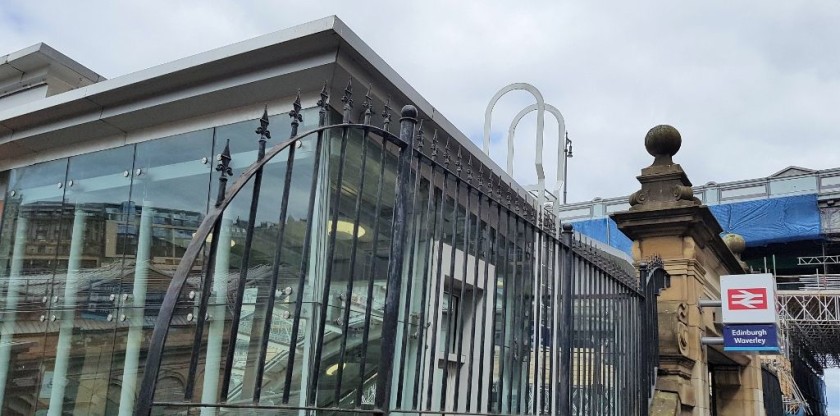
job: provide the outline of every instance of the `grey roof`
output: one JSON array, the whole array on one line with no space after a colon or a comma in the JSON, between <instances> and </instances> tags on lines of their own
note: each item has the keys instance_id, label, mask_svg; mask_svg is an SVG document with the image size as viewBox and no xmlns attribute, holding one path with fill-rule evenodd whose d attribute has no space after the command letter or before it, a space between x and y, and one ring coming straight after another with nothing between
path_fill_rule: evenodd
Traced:
<instances>
[{"instance_id":1,"label":"grey roof","mask_svg":"<svg viewBox=\"0 0 840 416\"><path fill-rule=\"evenodd\" d=\"M62 71L71 77L82 78L92 84L107 79L44 43L36 44L0 57L0 86L10 79L18 78L24 73L47 66Z\"/></svg>"},{"instance_id":2,"label":"grey roof","mask_svg":"<svg viewBox=\"0 0 840 416\"><path fill-rule=\"evenodd\" d=\"M340 84L351 75L364 85L373 82L375 99L381 104L389 96L393 107L410 103L417 107L422 118L458 142L508 183L515 182L447 119L443 116L336 16L325 18L100 82L30 103L0 111L0 170L29 164L33 154L51 154L56 145L70 146L122 135L159 125L294 95L299 90L317 92L325 80L335 80L333 84ZM318 97L314 94L303 98L305 106L314 104ZM270 109L276 113L289 111L284 109ZM340 89L331 96L340 97Z\"/></svg>"}]
</instances>

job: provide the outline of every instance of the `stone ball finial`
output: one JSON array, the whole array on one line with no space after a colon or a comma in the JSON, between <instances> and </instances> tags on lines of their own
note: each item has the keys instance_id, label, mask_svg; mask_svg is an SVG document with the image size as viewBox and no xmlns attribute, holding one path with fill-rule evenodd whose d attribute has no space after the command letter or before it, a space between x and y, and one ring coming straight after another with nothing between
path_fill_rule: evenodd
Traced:
<instances>
[{"instance_id":1,"label":"stone ball finial","mask_svg":"<svg viewBox=\"0 0 840 416\"><path fill-rule=\"evenodd\" d=\"M658 125L649 130L645 137L645 146L648 153L655 157L654 165L668 165L673 164L672 158L680 149L682 140L679 131L675 128L669 125Z\"/></svg>"},{"instance_id":2,"label":"stone ball finial","mask_svg":"<svg viewBox=\"0 0 840 416\"><path fill-rule=\"evenodd\" d=\"M745 244L745 239L740 235L732 233L727 233L722 237L724 242L731 251L738 256L743 253L746 247Z\"/></svg>"}]
</instances>

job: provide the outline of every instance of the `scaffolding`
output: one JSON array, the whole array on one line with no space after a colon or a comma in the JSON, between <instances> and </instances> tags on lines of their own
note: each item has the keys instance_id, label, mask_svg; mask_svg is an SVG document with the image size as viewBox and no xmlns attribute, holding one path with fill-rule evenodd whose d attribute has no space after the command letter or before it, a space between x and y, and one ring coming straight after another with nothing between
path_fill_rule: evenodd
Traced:
<instances>
[{"instance_id":1,"label":"scaffolding","mask_svg":"<svg viewBox=\"0 0 840 416\"><path fill-rule=\"evenodd\" d=\"M822 368L835 367L840 367L840 275L822 275L786 276L785 281L778 284L777 294L781 320L790 337L808 348L817 362Z\"/></svg>"}]
</instances>

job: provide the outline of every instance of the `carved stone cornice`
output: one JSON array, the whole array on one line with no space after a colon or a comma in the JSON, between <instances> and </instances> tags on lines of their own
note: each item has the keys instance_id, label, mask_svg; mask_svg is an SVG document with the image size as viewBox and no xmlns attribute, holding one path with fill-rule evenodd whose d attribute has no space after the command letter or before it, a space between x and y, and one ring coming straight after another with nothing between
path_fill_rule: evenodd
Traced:
<instances>
[{"instance_id":1,"label":"carved stone cornice","mask_svg":"<svg viewBox=\"0 0 840 416\"><path fill-rule=\"evenodd\" d=\"M730 273L737 274L743 273L742 265L720 237L722 229L707 206L685 206L679 207L651 210L618 212L611 215L620 230L632 240L637 241L652 237L667 236L681 237L690 236L701 249L708 247L727 269Z\"/></svg>"}]
</instances>

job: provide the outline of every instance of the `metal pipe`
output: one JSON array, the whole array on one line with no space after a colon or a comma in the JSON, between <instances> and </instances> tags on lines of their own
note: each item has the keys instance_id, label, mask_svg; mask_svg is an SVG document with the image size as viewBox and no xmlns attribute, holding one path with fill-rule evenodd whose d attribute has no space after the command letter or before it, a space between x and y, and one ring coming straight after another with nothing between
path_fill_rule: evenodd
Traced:
<instances>
[{"instance_id":1,"label":"metal pipe","mask_svg":"<svg viewBox=\"0 0 840 416\"><path fill-rule=\"evenodd\" d=\"M278 232L272 266L271 282L268 289L263 326L260 338L256 368L256 375L253 388L253 402L260 403L267 353L274 313L276 295L285 237L289 197L292 185L292 174L293 176L296 145L289 148L284 178L283 192L281 198L280 212L278 218ZM232 334L231 339L235 342L237 334ZM232 367L232 363L228 363L228 367ZM290 345L290 349L295 346ZM233 348L232 344L229 349Z\"/></svg>"},{"instance_id":2,"label":"metal pipe","mask_svg":"<svg viewBox=\"0 0 840 416\"><path fill-rule=\"evenodd\" d=\"M509 293L509 289L513 282L508 278L510 249L510 210L506 207L504 211L505 232L503 236L504 240L504 257L502 262L503 268L500 281L503 287L502 302L502 315L500 318L502 322L501 341L499 356L499 385L497 389L498 405L498 413L504 412L504 407L505 403L504 398L505 364L507 360L507 355L505 345L507 342L507 330L509 326L508 318L512 313L508 314ZM508 206L510 201L508 192L507 199ZM496 327L494 314L494 328Z\"/></svg>"},{"instance_id":3,"label":"metal pipe","mask_svg":"<svg viewBox=\"0 0 840 416\"><path fill-rule=\"evenodd\" d=\"M567 194L568 186L567 188L568 178L568 159L573 157L572 150L572 141L568 137L568 132L566 132L564 146L564 156L563 171L564 169L563 177L564 181L563 190L563 204L567 204ZM559 209L557 211L559 214Z\"/></svg>"},{"instance_id":4,"label":"metal pipe","mask_svg":"<svg viewBox=\"0 0 840 416\"><path fill-rule=\"evenodd\" d=\"M634 369L641 375L642 381L635 384L635 397L639 415L643 414L645 405L644 394L644 389L643 385L648 383L647 377L647 369L645 363L644 357L647 351L647 346L640 340L635 343L636 354L634 356ZM644 333L646 327L644 317L648 308L648 300L642 296L642 301L638 302L634 312L633 320L634 322L634 334Z\"/></svg>"},{"instance_id":5,"label":"metal pipe","mask_svg":"<svg viewBox=\"0 0 840 416\"><path fill-rule=\"evenodd\" d=\"M563 224L562 238L563 242L565 255L561 280L562 306L561 304L564 331L564 335L560 359L560 374L558 414L563 415L571 415L571 401L572 349L573 345L572 342L574 331L572 316L573 283L572 276L573 271L572 262L572 226L569 224Z\"/></svg>"},{"instance_id":6,"label":"metal pipe","mask_svg":"<svg viewBox=\"0 0 840 416\"><path fill-rule=\"evenodd\" d=\"M489 156L490 133L492 113L496 104L501 97L510 92L516 90L525 90L532 94L536 99L538 108L536 141L538 149L542 149L543 143L544 123L545 103L542 94L532 85L525 83L514 83L506 86L499 90L491 99L485 112L483 152ZM536 152L536 159L535 163L538 178L544 178L542 156L542 152ZM512 176L513 166L512 155L508 155L507 173Z\"/></svg>"},{"instance_id":7,"label":"metal pipe","mask_svg":"<svg viewBox=\"0 0 840 416\"><path fill-rule=\"evenodd\" d=\"M558 354L559 350L560 337L559 300L560 286L559 278L560 276L557 269L559 263L557 258L558 252L558 242L553 236L550 237L547 249L550 257L550 262L551 296L549 301L551 306L551 342L549 354L550 358L550 372L548 392L549 401L548 413L554 412L557 408L556 390L554 385L559 381L558 364L559 358Z\"/></svg>"},{"instance_id":8,"label":"metal pipe","mask_svg":"<svg viewBox=\"0 0 840 416\"><path fill-rule=\"evenodd\" d=\"M701 337L700 341L702 346L703 345L723 345L724 341L723 337Z\"/></svg>"},{"instance_id":9,"label":"metal pipe","mask_svg":"<svg viewBox=\"0 0 840 416\"><path fill-rule=\"evenodd\" d=\"M578 313L573 316L574 326L571 331L565 331L566 333L571 332L571 336L573 340L573 346L585 339L586 335L583 310L585 306L584 292L585 288L582 273L583 268L573 266L577 274L573 276L575 287L570 295ZM584 358L584 348L579 347L573 350L574 360L569 370L575 372L575 382L572 386L583 386L585 373L580 371ZM566 261L572 262L573 265L579 265L580 259L568 253L564 246L562 253ZM574 402L577 409L581 409L583 404L583 395L579 394ZM565 321L565 310L562 304L560 309L564 312L563 317ZM565 279L565 262L564 264L563 275L561 279ZM565 341L561 341L561 345L565 346ZM563 285L561 280L561 291ZM561 376L560 380L562 383L563 379ZM565 349L561 352L565 354ZM562 363L562 353L561 355L561 365ZM570 393L573 398L574 393Z\"/></svg>"},{"instance_id":10,"label":"metal pipe","mask_svg":"<svg viewBox=\"0 0 840 416\"><path fill-rule=\"evenodd\" d=\"M566 152L566 147L567 133L565 129L565 121L561 112L555 107L546 103L545 110L554 115L558 125L558 154L557 158L558 168L556 173L557 179L555 186L555 200L552 206L552 210L556 219L559 214L559 205L557 200L561 190L561 186L564 196L563 202L565 205L566 179L567 170L566 165L567 159L564 155ZM522 118L531 112L539 110L539 104L534 104L525 108L516 115L512 121L509 128L507 141L508 145L508 155L509 163L512 163L514 152L513 139L515 136L515 131ZM540 192L539 209L539 216L542 212L545 192L544 177L538 177L539 182L538 187ZM537 154L543 154L543 145L542 141L538 139L536 150ZM557 227L556 231L559 235L559 222L554 226ZM512 172L512 164L508 169Z\"/></svg>"},{"instance_id":11,"label":"metal pipe","mask_svg":"<svg viewBox=\"0 0 840 416\"><path fill-rule=\"evenodd\" d=\"M543 284L543 278L544 274L543 263L547 257L543 250L545 241L540 230L534 227L533 231L536 238L536 271L537 275L536 280L537 284L534 296L535 309L537 313L533 320L537 329L537 335L533 347L535 364L533 393L534 401L534 413L545 413L544 382L546 378L547 365L546 349L543 344L544 330L545 327L544 322L546 316L545 303Z\"/></svg>"},{"instance_id":12,"label":"metal pipe","mask_svg":"<svg viewBox=\"0 0 840 416\"><path fill-rule=\"evenodd\" d=\"M585 337L586 347L583 352L586 372L584 376L587 393L591 393L593 381L593 370L594 366L593 359L593 350L592 345L594 344L593 325L593 317L594 302L593 298L594 290L594 281L591 266L586 260L581 260L581 277L583 281L582 285L586 288L583 294L585 306L585 312L583 317L585 324ZM583 394L584 399L582 405L582 413L588 415L591 411L591 394Z\"/></svg>"},{"instance_id":13,"label":"metal pipe","mask_svg":"<svg viewBox=\"0 0 840 416\"><path fill-rule=\"evenodd\" d=\"M419 187L421 180L420 166L422 161L417 157L413 184L411 194L410 209L407 215L409 219L408 243L409 245L407 251L410 255L406 276L413 281L415 264L419 258L417 245L419 241L418 223L420 219L415 216L417 210ZM413 283L405 286L405 303L402 318L404 323L402 332L401 357L399 361L399 372L397 386L396 405L399 409L403 407L403 389L409 383L404 383L406 367L410 364L408 362L411 334L411 312ZM422 145L422 122L418 129L417 137L412 148L419 150ZM416 159L412 156L409 164L414 165Z\"/></svg>"}]
</instances>

